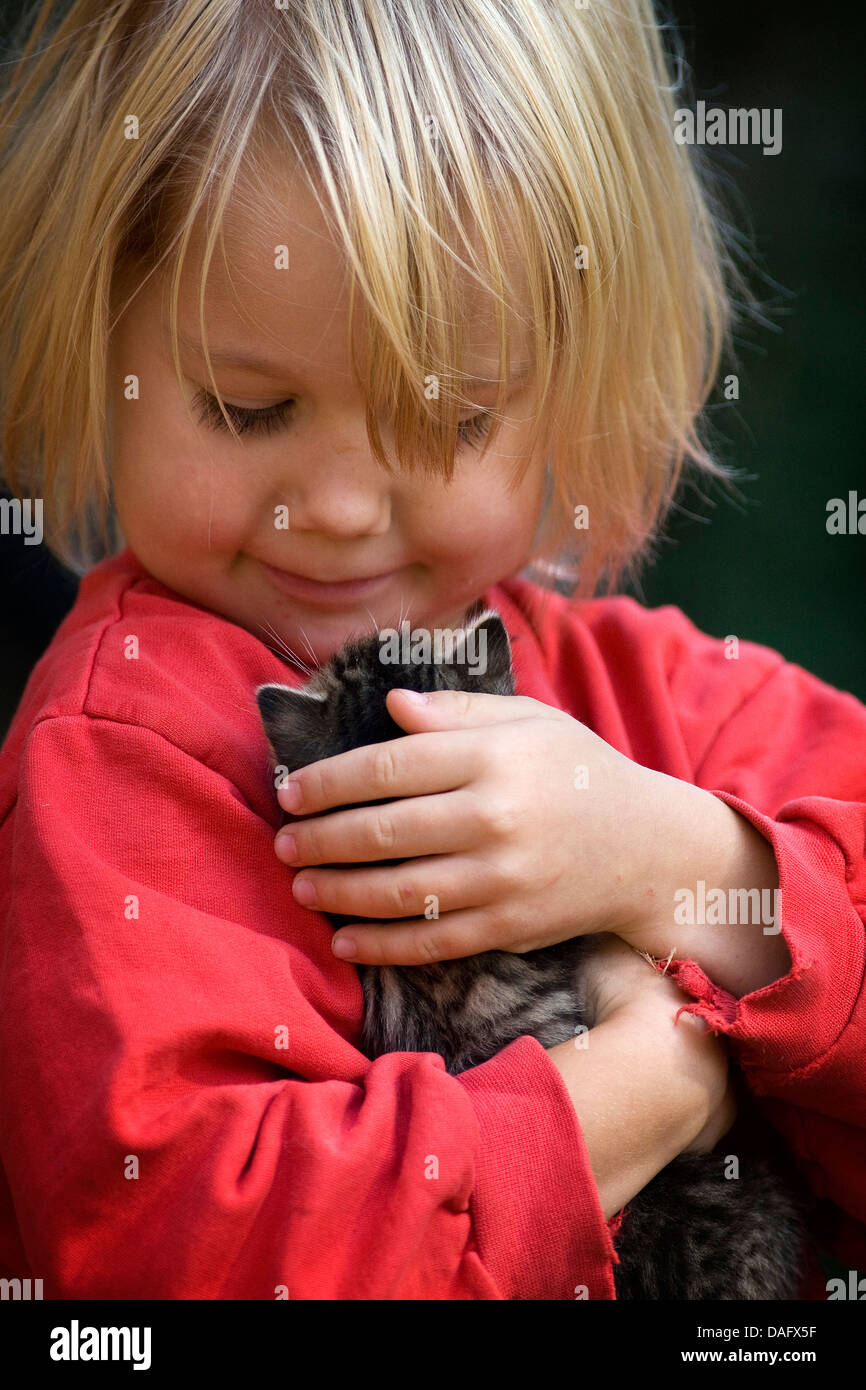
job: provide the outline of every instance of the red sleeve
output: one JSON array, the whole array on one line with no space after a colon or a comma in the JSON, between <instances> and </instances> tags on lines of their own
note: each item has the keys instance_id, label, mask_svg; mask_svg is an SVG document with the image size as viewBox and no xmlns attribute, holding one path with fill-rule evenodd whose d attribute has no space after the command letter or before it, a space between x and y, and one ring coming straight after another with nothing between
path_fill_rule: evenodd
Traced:
<instances>
[{"instance_id":1,"label":"red sleeve","mask_svg":"<svg viewBox=\"0 0 866 1390\"><path fill-rule=\"evenodd\" d=\"M677 983L700 1002L693 1008L729 1039L734 1055L754 1093L770 1099L768 1112L799 1154L818 1197L825 1198L860 1223L866 1223L866 994L864 990L866 879L866 708L852 696L830 687L796 665L780 662L745 696L715 734L693 777L745 817L774 846L780 885L777 919L792 956L789 975L738 1000L712 983L693 960L674 965ZM862 1229L857 1236L861 1259L866 1253Z\"/></svg>"},{"instance_id":2,"label":"red sleeve","mask_svg":"<svg viewBox=\"0 0 866 1390\"><path fill-rule=\"evenodd\" d=\"M21 756L18 803L0 831L3 860L10 867L0 967L0 1068L2 1161L29 1267L51 1298L274 1299L284 1285L292 1299L569 1299L581 1283L592 1298L612 1298L612 1249L575 1111L557 1070L535 1040L521 1037L486 1064L453 1079L435 1054L391 1054L370 1063L357 1049L362 999L356 971L332 957L328 923L293 902L289 874L273 855L273 826L253 811L231 781L146 727L74 714L45 719L30 733Z\"/></svg>"}]
</instances>

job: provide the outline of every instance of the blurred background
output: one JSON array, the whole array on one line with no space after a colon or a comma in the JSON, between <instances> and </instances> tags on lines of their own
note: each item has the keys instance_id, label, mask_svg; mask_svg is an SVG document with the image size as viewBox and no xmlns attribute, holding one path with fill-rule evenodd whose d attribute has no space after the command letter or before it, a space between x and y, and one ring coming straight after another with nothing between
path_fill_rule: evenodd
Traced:
<instances>
[{"instance_id":1,"label":"blurred background","mask_svg":"<svg viewBox=\"0 0 866 1390\"><path fill-rule=\"evenodd\" d=\"M866 500L863 369L864 277L863 230L864 99L862 34L840 12L805 3L673 0L672 7L693 74L695 99L714 107L782 109L782 152L766 156L755 146L707 147L737 225L751 228L761 278L751 277L752 288L766 304L775 329L749 329L747 340L738 342L740 401L711 407L718 456L754 476L738 486L745 500L737 505L717 491L714 506L697 497L694 488L683 490L656 563L633 593L650 606L673 602L714 637L733 634L774 648L830 683L866 699L866 535L831 535L826 530L828 500L854 492Z\"/></svg>"},{"instance_id":2,"label":"blurred background","mask_svg":"<svg viewBox=\"0 0 866 1390\"><path fill-rule=\"evenodd\" d=\"M760 274L751 278L773 327L751 327L738 345L740 400L711 407L716 454L750 476L739 483L739 503L719 489L700 497L692 486L683 490L657 559L632 592L649 607L673 602L701 628L718 638L733 634L774 648L830 683L866 699L866 535L830 535L826 529L828 500L854 492L866 499L866 467L863 460L863 122L862 35L818 6L804 3L674 0L669 12L678 25L693 78L693 97L709 106L782 109L782 150L766 157L759 146L715 146L709 151L734 223L751 232ZM30 671L75 596L77 582L40 548L0 535L0 736L5 731ZM0 0L4 51L20 9L14 0Z\"/></svg>"}]
</instances>

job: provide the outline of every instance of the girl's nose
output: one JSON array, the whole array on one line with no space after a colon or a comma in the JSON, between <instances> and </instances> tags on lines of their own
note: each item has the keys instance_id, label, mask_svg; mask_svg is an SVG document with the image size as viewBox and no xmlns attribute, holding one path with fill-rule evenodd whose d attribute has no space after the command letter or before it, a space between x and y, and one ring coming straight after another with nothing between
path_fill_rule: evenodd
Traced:
<instances>
[{"instance_id":1,"label":"girl's nose","mask_svg":"<svg viewBox=\"0 0 866 1390\"><path fill-rule=\"evenodd\" d=\"M292 531L313 532L339 539L385 534L391 525L391 490L393 480L371 455L368 446L363 449L347 446L330 451L326 461L311 464L292 479L289 524Z\"/></svg>"}]
</instances>

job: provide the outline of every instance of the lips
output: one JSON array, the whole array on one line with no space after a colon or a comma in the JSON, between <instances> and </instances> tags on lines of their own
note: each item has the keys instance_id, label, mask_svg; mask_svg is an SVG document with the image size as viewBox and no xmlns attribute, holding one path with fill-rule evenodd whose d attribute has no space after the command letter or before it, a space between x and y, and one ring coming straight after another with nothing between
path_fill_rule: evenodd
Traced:
<instances>
[{"instance_id":1,"label":"lips","mask_svg":"<svg viewBox=\"0 0 866 1390\"><path fill-rule=\"evenodd\" d=\"M338 580L316 580L273 567L262 562L262 567L272 581L282 592L294 597L324 606L337 606L370 597L383 590L398 571L394 570L371 576Z\"/></svg>"}]
</instances>

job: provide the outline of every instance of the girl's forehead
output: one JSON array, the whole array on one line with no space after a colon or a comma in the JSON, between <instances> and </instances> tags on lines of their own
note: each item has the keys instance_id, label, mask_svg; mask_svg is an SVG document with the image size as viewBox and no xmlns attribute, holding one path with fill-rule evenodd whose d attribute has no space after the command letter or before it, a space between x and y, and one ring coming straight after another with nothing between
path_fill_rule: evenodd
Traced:
<instances>
[{"instance_id":1,"label":"girl's forehead","mask_svg":"<svg viewBox=\"0 0 866 1390\"><path fill-rule=\"evenodd\" d=\"M226 206L207 273L204 314L209 350L215 363L219 355L212 349L232 345L236 358L258 358L258 365L276 368L270 375L284 377L288 348L301 343L313 348L317 365L333 354L335 366L344 364L344 347L349 324L351 280L350 262L341 238L306 178L297 175L276 181L265 192L241 181ZM494 295L457 264L454 273L464 318L464 376L497 379L499 374L497 322ZM180 284L179 321L182 340L200 342L198 303L208 227L202 214L195 222ZM507 304L506 327L513 374L530 361L525 300ZM355 320L359 351L363 351L369 312L362 295L355 293ZM525 294L525 284L510 235L502 236L510 251L509 274ZM454 242L454 251L466 259L462 241Z\"/></svg>"}]
</instances>

